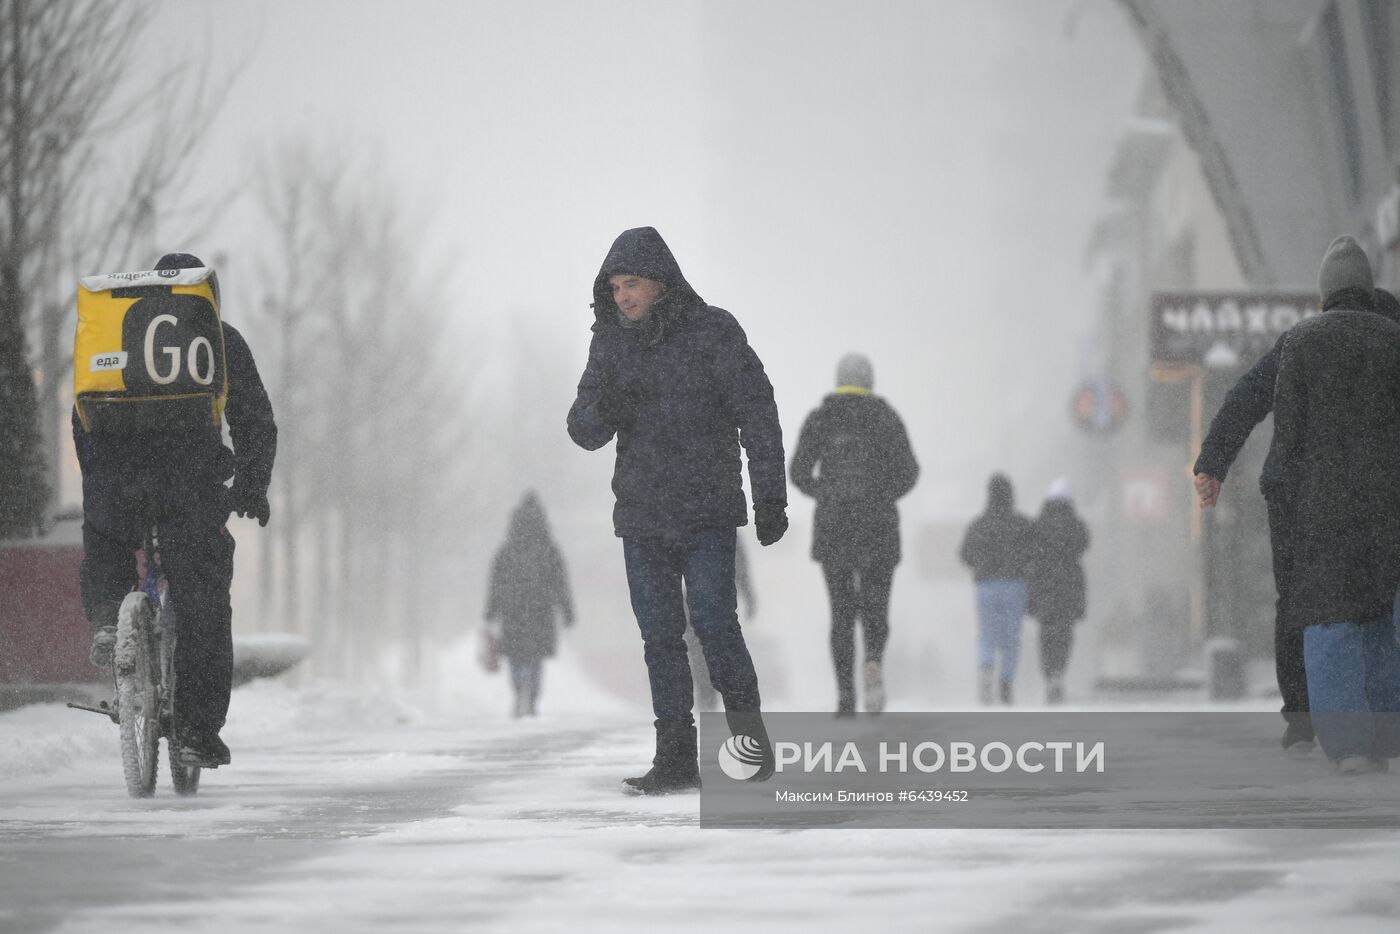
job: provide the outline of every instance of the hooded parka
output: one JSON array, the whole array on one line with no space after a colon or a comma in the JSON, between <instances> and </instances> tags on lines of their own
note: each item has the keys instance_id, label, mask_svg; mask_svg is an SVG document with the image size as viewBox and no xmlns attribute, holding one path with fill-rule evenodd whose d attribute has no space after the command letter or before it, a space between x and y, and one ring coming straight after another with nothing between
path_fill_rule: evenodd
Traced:
<instances>
[{"instance_id":1,"label":"hooded parka","mask_svg":"<svg viewBox=\"0 0 1400 934\"><path fill-rule=\"evenodd\" d=\"M655 537L682 542L699 529L745 526L749 517L742 484L740 446L748 453L750 483L756 501L786 504L783 443L772 387L742 328L729 312L706 304L686 281L672 253L654 228L646 227L624 231L610 249L594 282L594 318L589 355L567 422L571 438L584 449L595 450L618 438L612 487L615 494L614 525L618 537ZM666 289L645 320L635 323L624 319L611 295L610 276L631 274L663 283ZM606 393L622 390L640 399L636 412L621 425L602 403Z\"/></svg>"}]
</instances>

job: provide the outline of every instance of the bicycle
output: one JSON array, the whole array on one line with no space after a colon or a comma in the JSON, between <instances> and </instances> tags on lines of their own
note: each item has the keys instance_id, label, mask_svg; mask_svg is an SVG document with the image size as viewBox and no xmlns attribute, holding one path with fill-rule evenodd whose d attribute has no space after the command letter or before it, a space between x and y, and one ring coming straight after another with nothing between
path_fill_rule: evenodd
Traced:
<instances>
[{"instance_id":1,"label":"bicycle","mask_svg":"<svg viewBox=\"0 0 1400 934\"><path fill-rule=\"evenodd\" d=\"M159 559L159 537L155 527L148 527L143 540L144 571L140 585L123 599L119 609L113 661L115 700L94 706L70 702L69 707L106 714L118 725L124 778L128 793L133 798L151 797L155 790L159 759L159 740L165 736L172 784L177 795L191 796L197 793L202 766L181 763L177 752L176 683L174 663L177 634L176 620Z\"/></svg>"}]
</instances>

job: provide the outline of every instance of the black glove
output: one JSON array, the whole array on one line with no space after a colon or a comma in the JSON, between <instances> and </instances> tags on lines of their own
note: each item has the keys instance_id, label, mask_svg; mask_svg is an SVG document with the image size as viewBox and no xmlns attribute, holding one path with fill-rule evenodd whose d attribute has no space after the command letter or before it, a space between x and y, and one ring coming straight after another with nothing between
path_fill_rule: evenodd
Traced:
<instances>
[{"instance_id":1,"label":"black glove","mask_svg":"<svg viewBox=\"0 0 1400 934\"><path fill-rule=\"evenodd\" d=\"M768 546L780 540L788 528L788 519L786 513L786 504L781 502L757 502L754 507L755 526L758 540L761 545Z\"/></svg>"},{"instance_id":2,"label":"black glove","mask_svg":"<svg viewBox=\"0 0 1400 934\"><path fill-rule=\"evenodd\" d=\"M228 510L242 517L253 518L259 522L260 527L266 527L270 519L271 510L266 491L242 489L236 485L228 493Z\"/></svg>"},{"instance_id":3,"label":"black glove","mask_svg":"<svg viewBox=\"0 0 1400 934\"><path fill-rule=\"evenodd\" d=\"M604 390L598 402L599 414L605 423L613 427L626 427L634 420L645 398L645 392L641 385L634 381L612 382Z\"/></svg>"}]
</instances>

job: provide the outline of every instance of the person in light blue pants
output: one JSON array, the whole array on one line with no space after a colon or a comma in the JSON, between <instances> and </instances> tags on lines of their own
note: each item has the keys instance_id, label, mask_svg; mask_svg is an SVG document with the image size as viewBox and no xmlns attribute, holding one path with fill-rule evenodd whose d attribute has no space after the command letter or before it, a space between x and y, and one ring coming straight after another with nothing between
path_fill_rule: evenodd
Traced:
<instances>
[{"instance_id":1,"label":"person in light blue pants","mask_svg":"<svg viewBox=\"0 0 1400 934\"><path fill-rule=\"evenodd\" d=\"M988 682L1000 656L1000 679L1003 702L1010 703L1010 686L1013 681L1019 657L1023 620L1027 605L1027 584L1025 580L987 580L976 584L976 598L979 621L978 642L978 664ZM984 703L990 703L990 683L982 689Z\"/></svg>"},{"instance_id":2,"label":"person in light blue pants","mask_svg":"<svg viewBox=\"0 0 1400 934\"><path fill-rule=\"evenodd\" d=\"M994 685L999 681L1000 700L1006 705L1012 702L1012 683L1018 658L1023 617L1026 611L1028 570L1036 551L1036 529L1030 519L1016 511L1013 486L1005 475L998 473L989 478L987 507L969 526L960 549L960 559L973 571L979 622L979 682L981 703L991 705ZM995 664L998 654L1001 662L1000 671L996 671Z\"/></svg>"}]
</instances>

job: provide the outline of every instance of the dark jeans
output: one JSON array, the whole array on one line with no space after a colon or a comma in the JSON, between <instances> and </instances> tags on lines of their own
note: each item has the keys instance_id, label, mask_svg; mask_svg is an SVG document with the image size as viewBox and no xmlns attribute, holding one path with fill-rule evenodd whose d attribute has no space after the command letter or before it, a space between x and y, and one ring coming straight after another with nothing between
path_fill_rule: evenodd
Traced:
<instances>
[{"instance_id":1,"label":"dark jeans","mask_svg":"<svg viewBox=\"0 0 1400 934\"><path fill-rule=\"evenodd\" d=\"M1277 595L1274 635L1275 643L1276 676L1283 702L1281 712L1288 724L1286 740L1290 742L1313 740L1313 730L1309 716L1310 709L1306 668L1304 658L1304 630L1286 626L1285 611L1292 574L1294 555L1293 511L1278 497L1266 498L1267 514L1271 544L1273 571Z\"/></svg>"},{"instance_id":2,"label":"dark jeans","mask_svg":"<svg viewBox=\"0 0 1400 934\"><path fill-rule=\"evenodd\" d=\"M702 529L684 541L656 538L628 537L623 540L624 558L632 604L644 644L655 719L661 722L692 724L693 684L685 645L686 607L707 664L712 683L722 697L727 711L758 710L760 699L756 674L738 622L735 576L735 528Z\"/></svg>"},{"instance_id":3,"label":"dark jeans","mask_svg":"<svg viewBox=\"0 0 1400 934\"><path fill-rule=\"evenodd\" d=\"M1073 642L1075 621L1069 620L1044 619L1040 621L1040 657L1042 673L1048 681L1062 677L1067 665Z\"/></svg>"},{"instance_id":4,"label":"dark jeans","mask_svg":"<svg viewBox=\"0 0 1400 934\"><path fill-rule=\"evenodd\" d=\"M839 690L842 697L853 696L854 688L853 680L855 648L854 632L857 617L862 626L865 661L880 663L889 635L888 612L894 567L851 568L822 564L830 600L831 612L830 646Z\"/></svg>"},{"instance_id":5,"label":"dark jeans","mask_svg":"<svg viewBox=\"0 0 1400 934\"><path fill-rule=\"evenodd\" d=\"M143 543L143 523L154 518L159 530L159 552L178 626L176 657L176 712L182 725L196 730L217 732L225 722L232 685L231 587L235 541L227 530L222 483L202 477L190 477L178 464L152 465L110 472L89 471L84 474L84 556L79 577L88 620L111 620L111 611L137 583L135 553Z\"/></svg>"}]
</instances>

